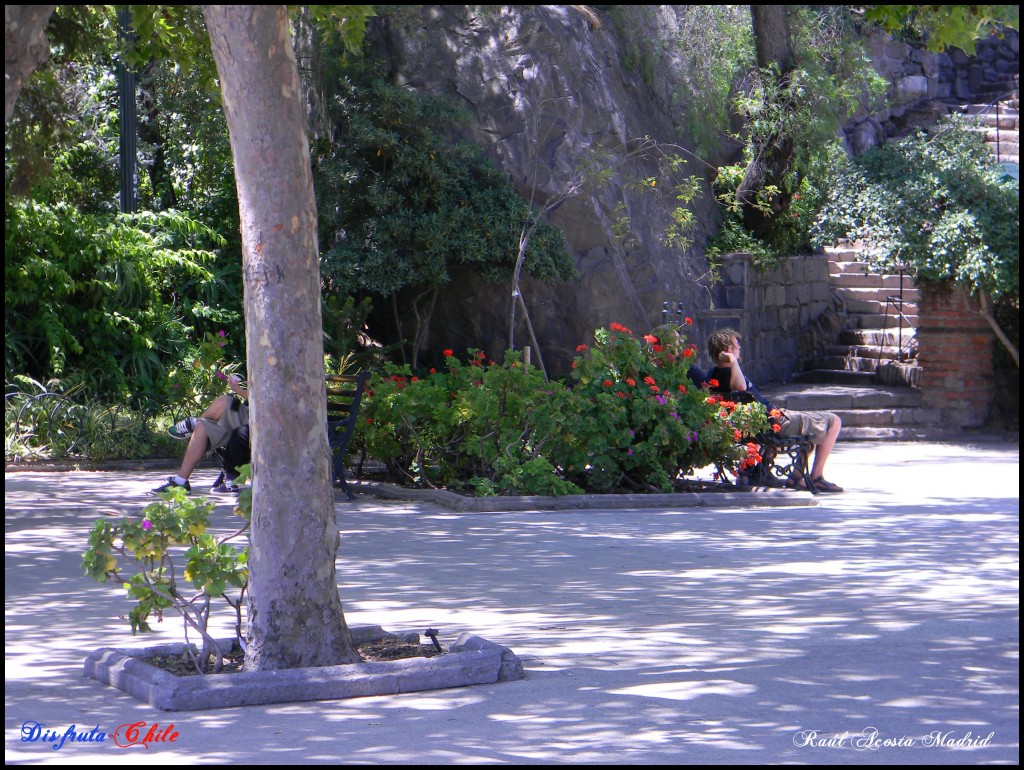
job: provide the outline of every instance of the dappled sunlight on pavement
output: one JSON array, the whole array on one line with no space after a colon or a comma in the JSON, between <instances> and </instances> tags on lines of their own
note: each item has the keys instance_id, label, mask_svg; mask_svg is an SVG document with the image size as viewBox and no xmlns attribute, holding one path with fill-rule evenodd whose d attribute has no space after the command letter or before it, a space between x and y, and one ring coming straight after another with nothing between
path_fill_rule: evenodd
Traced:
<instances>
[{"instance_id":1,"label":"dappled sunlight on pavement","mask_svg":"<svg viewBox=\"0 0 1024 770\"><path fill-rule=\"evenodd\" d=\"M387 501L365 496L336 505L342 540L336 569L348 625L379 625L391 631L438 629L444 645L466 631L510 647L525 665L525 680L441 691L167 714L82 676L82 660L100 646L132 647L181 639L181 622L169 616L146 640L130 637L123 589L84 578L78 565L91 522L114 511L138 512L161 474L7 474L6 578L7 761L127 762L138 757L110 746L77 745L54 752L18 739L24 720L112 729L130 719L175 723L180 739L145 755L152 763L665 764L1016 764L1019 750L1019 451L1015 445L838 444L826 475L849 492L819 497L814 507L452 513L432 504ZM233 531L237 520L224 503L213 514L217 532ZM986 743L958 748L952 740L990 736Z\"/></svg>"}]
</instances>

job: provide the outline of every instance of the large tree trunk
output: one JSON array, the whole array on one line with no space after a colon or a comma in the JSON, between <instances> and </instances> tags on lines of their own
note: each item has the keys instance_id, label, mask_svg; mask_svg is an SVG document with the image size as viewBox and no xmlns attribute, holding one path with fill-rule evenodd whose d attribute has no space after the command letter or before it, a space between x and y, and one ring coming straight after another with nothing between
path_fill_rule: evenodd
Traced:
<instances>
[{"instance_id":1,"label":"large tree trunk","mask_svg":"<svg viewBox=\"0 0 1024 770\"><path fill-rule=\"evenodd\" d=\"M5 5L5 125L9 122L18 97L25 83L34 71L47 60L49 52L49 43L45 34L45 28L56 6L52 5Z\"/></svg>"},{"instance_id":2,"label":"large tree trunk","mask_svg":"<svg viewBox=\"0 0 1024 770\"><path fill-rule=\"evenodd\" d=\"M316 210L300 87L285 6L209 6L203 9L219 74L230 136L241 217L253 467L253 511L251 531L247 669L258 670L329 665L358 661L345 620L336 583L335 557L340 540L335 518L327 437Z\"/></svg>"},{"instance_id":3,"label":"large tree trunk","mask_svg":"<svg viewBox=\"0 0 1024 770\"><path fill-rule=\"evenodd\" d=\"M782 131L776 131L754 142L754 155L737 190L737 199L741 206L744 226L757 236L763 236L769 229L774 218L788 209L791 201L791 194L783 182L792 165L794 150L793 141ZM787 7L782 5L752 5L751 10L758 65L763 71L773 67L780 85L785 85L794 67L793 53L787 15ZM780 190L769 203L769 211L758 205L758 194L770 186L776 186Z\"/></svg>"}]
</instances>

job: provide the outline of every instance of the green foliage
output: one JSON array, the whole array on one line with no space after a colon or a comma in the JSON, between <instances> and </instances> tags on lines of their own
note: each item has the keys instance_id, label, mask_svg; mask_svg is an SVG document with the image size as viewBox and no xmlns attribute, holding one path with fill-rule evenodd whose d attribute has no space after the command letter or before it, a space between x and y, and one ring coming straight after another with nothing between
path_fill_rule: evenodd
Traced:
<instances>
[{"instance_id":1,"label":"green foliage","mask_svg":"<svg viewBox=\"0 0 1024 770\"><path fill-rule=\"evenodd\" d=\"M681 82L676 99L686 118L687 129L694 138L699 154L709 158L718 155L721 135L730 130L730 117L734 82L756 62L749 6L713 5L682 5L681 26L678 39Z\"/></svg>"},{"instance_id":2,"label":"green foliage","mask_svg":"<svg viewBox=\"0 0 1024 770\"><path fill-rule=\"evenodd\" d=\"M981 289L996 299L1019 294L1019 182L1005 178L981 138L964 119L954 116L949 123L930 137L922 133L874 149L853 161L832 183L830 194L815 224L815 241L826 246L842 238L864 241L868 257L876 271L891 271L899 264L912 265L919 281L955 281L973 293Z\"/></svg>"},{"instance_id":3,"label":"green foliage","mask_svg":"<svg viewBox=\"0 0 1024 770\"><path fill-rule=\"evenodd\" d=\"M190 499L183 487L161 493L161 499L145 507L141 518L126 517L117 522L100 520L93 525L81 563L84 573L99 582L114 580L122 583L134 605L127 616L133 633L151 631L150 618L162 619L164 610L172 609L184 619L187 639L189 630L195 630L203 638L203 651L195 660L198 671L205 673L220 669L220 655L213 655L215 643L207 631L211 599L222 598L233 608L238 619L242 597L248 582L248 547L239 550L227 541L248 531L248 517L241 507L235 511L246 517L247 523L237 532L220 540L207 533L214 506L204 498ZM185 547L183 569L179 574L174 558L182 558L179 547ZM122 573L126 563L134 574L127 577ZM237 599L229 595L231 589L238 589ZM181 581L191 585L195 592L188 591Z\"/></svg>"},{"instance_id":4,"label":"green foliage","mask_svg":"<svg viewBox=\"0 0 1024 770\"><path fill-rule=\"evenodd\" d=\"M547 386L539 369L523 365L519 352L509 352L503 365L487 362L483 353L471 349L469 363L463 365L450 350L445 352L445 367L420 378L411 374L408 367L390 366L367 386L354 447L362 447L369 456L384 463L394 477L422 486L475 487L493 494L567 494L580 491L560 479L546 457L546 446L558 431L567 395L564 389Z\"/></svg>"},{"instance_id":5,"label":"green foliage","mask_svg":"<svg viewBox=\"0 0 1024 770\"><path fill-rule=\"evenodd\" d=\"M745 143L743 163L720 168L714 190L723 210L724 222L722 233L709 244L709 255L715 256L737 250L753 253L758 265L771 266L779 257L804 252L810 248L810 227L825 191L829 188L832 168L843 151L838 136L839 125L860 108L877 109L882 103L889 83L876 72L856 35L845 6L800 6L791 8L789 16L797 60L795 68L784 74L775 67L752 72L747 90L734 98L736 113L743 118L743 132L735 137ZM781 143L791 148L786 169L775 182L758 188L752 205L770 220L766 232L756 236L743 233L743 216L736 194L749 166Z\"/></svg>"},{"instance_id":6,"label":"green foliage","mask_svg":"<svg viewBox=\"0 0 1024 770\"><path fill-rule=\"evenodd\" d=\"M445 367L418 378L405 367L391 367L368 386L353 447L384 463L391 476L407 484L475 490L479 494L562 494L618 491L622 489L669 491L677 478L712 462L733 463L749 451L736 443L739 436L756 434L768 425L762 406L724 407L686 378L695 351L674 326L639 339L618 323L609 328L596 331L594 346L580 345L571 382L546 382L539 370L522 364L519 354L509 351L504 365L486 361L484 354L470 349L468 364L461 363L452 350L445 350Z\"/></svg>"},{"instance_id":7,"label":"green foliage","mask_svg":"<svg viewBox=\"0 0 1024 770\"><path fill-rule=\"evenodd\" d=\"M439 287L449 283L453 267L471 266L490 282L508 278L514 263L520 230L529 217L529 209L502 172L486 160L477 146L451 142L445 132L464 118L441 99L426 98L378 81L367 87L353 86L337 103L340 142L316 145L316 186L320 196L320 241L324 248L322 269L328 289L351 293L366 292L385 298L407 287ZM541 280L558 280L575 274L561 234L549 225L542 225L527 257L526 269Z\"/></svg>"},{"instance_id":8,"label":"green foliage","mask_svg":"<svg viewBox=\"0 0 1024 770\"><path fill-rule=\"evenodd\" d=\"M48 206L27 201L7 199L5 207L5 371L22 373L39 380L72 374L88 380L90 390L142 401L167 392L165 359L178 357L191 330L205 325L206 305L186 288L214 280L207 266L216 259L211 249L221 241L207 226L175 212L116 215L88 214L68 205Z\"/></svg>"},{"instance_id":9,"label":"green foliage","mask_svg":"<svg viewBox=\"0 0 1024 770\"><path fill-rule=\"evenodd\" d=\"M1002 35L1001 27L1006 26L1019 30L1019 6L995 5L871 5L864 8L864 19L869 22L877 23L889 32L913 39L923 39L930 51L942 51L950 47L956 47L973 56L977 40L992 34Z\"/></svg>"},{"instance_id":10,"label":"green foliage","mask_svg":"<svg viewBox=\"0 0 1024 770\"><path fill-rule=\"evenodd\" d=\"M22 375L15 375L7 385L8 391L5 396L5 457L8 461L49 460L69 458L99 461L110 459L135 459L173 450L176 455L180 448L154 420L150 413L133 409L123 404L111 405L87 396L82 384L65 390L61 381L51 380L44 384Z\"/></svg>"}]
</instances>

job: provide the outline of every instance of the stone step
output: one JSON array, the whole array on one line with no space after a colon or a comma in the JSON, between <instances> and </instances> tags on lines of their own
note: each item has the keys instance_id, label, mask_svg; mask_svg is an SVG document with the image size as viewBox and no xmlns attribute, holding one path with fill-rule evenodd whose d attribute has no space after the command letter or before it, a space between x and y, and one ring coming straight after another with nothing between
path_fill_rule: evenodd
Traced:
<instances>
[{"instance_id":1,"label":"stone step","mask_svg":"<svg viewBox=\"0 0 1024 770\"><path fill-rule=\"evenodd\" d=\"M908 324L911 328L916 328L918 324L918 317L916 313L905 313L902 322L900 316L890 311L887 316L884 312L876 313L854 313L850 319L856 322L857 328L866 329L896 329L900 327L907 328Z\"/></svg>"},{"instance_id":2,"label":"stone step","mask_svg":"<svg viewBox=\"0 0 1024 770\"><path fill-rule=\"evenodd\" d=\"M939 426L926 425L918 426L884 427L849 427L843 426L840 431L839 441L921 441L962 440L962 434Z\"/></svg>"},{"instance_id":3,"label":"stone step","mask_svg":"<svg viewBox=\"0 0 1024 770\"><path fill-rule=\"evenodd\" d=\"M983 134L986 142L993 145L997 144L1009 147L1019 145L1019 130L1013 129L1003 129L994 127L978 126L977 131Z\"/></svg>"},{"instance_id":4,"label":"stone step","mask_svg":"<svg viewBox=\"0 0 1024 770\"><path fill-rule=\"evenodd\" d=\"M828 408L824 411L832 411L839 416L844 428L867 428L912 427L937 424L941 417L939 410L911 408L849 409Z\"/></svg>"},{"instance_id":5,"label":"stone step","mask_svg":"<svg viewBox=\"0 0 1024 770\"><path fill-rule=\"evenodd\" d=\"M1019 111L1014 108L1000 106L998 112L994 106L986 105L972 105L972 111L962 113L972 119L968 122L986 128L995 128L1013 130L1019 128Z\"/></svg>"},{"instance_id":6,"label":"stone step","mask_svg":"<svg viewBox=\"0 0 1024 770\"><path fill-rule=\"evenodd\" d=\"M846 245L846 246L825 247L824 251L829 261L839 262L860 261L863 254L861 248Z\"/></svg>"},{"instance_id":7,"label":"stone step","mask_svg":"<svg viewBox=\"0 0 1024 770\"><path fill-rule=\"evenodd\" d=\"M890 298L901 299L907 305L912 304L916 305L919 298L919 291L915 288L904 287L901 293L898 284L893 288L881 286L873 287L852 286L833 281L832 285L836 288L836 293L847 302L854 302L871 301L885 304Z\"/></svg>"},{"instance_id":8,"label":"stone step","mask_svg":"<svg viewBox=\"0 0 1024 770\"><path fill-rule=\"evenodd\" d=\"M916 286L912 277L906 276L872 273L866 273L855 271L835 271L830 274L830 283L834 286L845 289L872 288L883 288L889 290L889 293L898 293L902 283L903 293L916 290Z\"/></svg>"},{"instance_id":9,"label":"stone step","mask_svg":"<svg viewBox=\"0 0 1024 770\"><path fill-rule=\"evenodd\" d=\"M822 383L792 383L762 388L762 394L771 401L781 407L802 410L827 410L831 411L861 409L922 409L923 395L920 390L913 388L877 385L872 383L856 384Z\"/></svg>"},{"instance_id":10,"label":"stone step","mask_svg":"<svg viewBox=\"0 0 1024 770\"><path fill-rule=\"evenodd\" d=\"M875 382L875 372L868 372L833 369L812 369L794 374L792 382L797 383L805 383L857 385L869 385Z\"/></svg>"},{"instance_id":11,"label":"stone step","mask_svg":"<svg viewBox=\"0 0 1024 770\"><path fill-rule=\"evenodd\" d=\"M880 360L887 361L902 357L906 358L916 356L916 350L908 351L910 339L905 338L902 352L897 345L846 345L838 344L827 346L825 357L829 358L838 357L842 359L868 359L876 362ZM855 367L854 368L864 370L864 367Z\"/></svg>"},{"instance_id":12,"label":"stone step","mask_svg":"<svg viewBox=\"0 0 1024 770\"><path fill-rule=\"evenodd\" d=\"M879 360L877 357L862 357L840 353L831 355L817 356L806 361L808 369L817 370L834 370L838 372L869 372L874 373L877 368Z\"/></svg>"},{"instance_id":13,"label":"stone step","mask_svg":"<svg viewBox=\"0 0 1024 770\"><path fill-rule=\"evenodd\" d=\"M875 348L882 347L897 350L901 345L904 349L911 345L916 349L916 333L913 328L904 326L901 331L899 328L881 329L848 329L841 331L836 344L850 347Z\"/></svg>"}]
</instances>

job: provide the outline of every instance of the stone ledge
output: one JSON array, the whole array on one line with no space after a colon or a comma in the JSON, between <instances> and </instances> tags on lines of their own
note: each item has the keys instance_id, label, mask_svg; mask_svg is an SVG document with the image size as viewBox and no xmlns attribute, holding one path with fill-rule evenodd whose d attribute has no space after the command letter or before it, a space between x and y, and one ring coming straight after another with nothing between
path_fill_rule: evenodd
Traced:
<instances>
[{"instance_id":1,"label":"stone ledge","mask_svg":"<svg viewBox=\"0 0 1024 770\"><path fill-rule=\"evenodd\" d=\"M133 650L105 648L93 652L84 663L85 676L117 688L143 702L166 711L197 710L317 700L328 700L449 688L522 679L524 675L520 661L510 649L471 634L462 634L445 655L428 658L409 658L383 662L367 662L334 666L214 675L176 676L144 662L140 658L156 655L175 655L184 652L186 644L168 644ZM354 641L372 641L390 636L377 625L351 628ZM231 646L234 639L221 639L217 644Z\"/></svg>"}]
</instances>

